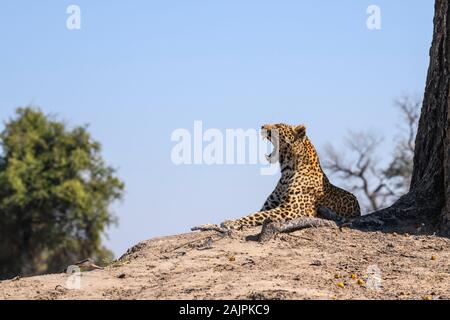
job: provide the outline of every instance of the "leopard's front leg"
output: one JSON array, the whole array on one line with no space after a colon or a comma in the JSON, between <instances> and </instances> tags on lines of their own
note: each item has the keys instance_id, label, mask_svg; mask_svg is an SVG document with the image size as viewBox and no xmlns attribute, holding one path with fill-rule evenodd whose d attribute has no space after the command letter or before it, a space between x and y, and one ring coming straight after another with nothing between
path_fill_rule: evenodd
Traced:
<instances>
[{"instance_id":1,"label":"leopard's front leg","mask_svg":"<svg viewBox=\"0 0 450 320\"><path fill-rule=\"evenodd\" d=\"M294 218L290 209L281 206L265 211L261 211L241 218L236 220L230 220L224 221L221 225L222 228L231 229L240 229L244 227L252 227L261 225L267 220L274 222L279 222Z\"/></svg>"}]
</instances>

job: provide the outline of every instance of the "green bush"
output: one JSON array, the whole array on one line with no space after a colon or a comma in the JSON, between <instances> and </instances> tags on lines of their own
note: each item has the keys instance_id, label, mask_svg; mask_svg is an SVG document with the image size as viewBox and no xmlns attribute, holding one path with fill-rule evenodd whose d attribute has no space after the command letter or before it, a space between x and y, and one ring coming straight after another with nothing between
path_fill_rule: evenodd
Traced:
<instances>
[{"instance_id":1,"label":"green bush","mask_svg":"<svg viewBox=\"0 0 450 320\"><path fill-rule=\"evenodd\" d=\"M101 146L89 134L86 126L70 129L65 123L45 114L37 108L18 108L14 117L7 122L0 136L1 149L0 154L0 278L49 272L60 271L75 261L90 257L99 259L111 257L111 253L101 245L101 235L109 225L116 223L116 219L109 209L111 203L122 197L124 185L117 177L114 169L106 165L101 155Z\"/></svg>"}]
</instances>

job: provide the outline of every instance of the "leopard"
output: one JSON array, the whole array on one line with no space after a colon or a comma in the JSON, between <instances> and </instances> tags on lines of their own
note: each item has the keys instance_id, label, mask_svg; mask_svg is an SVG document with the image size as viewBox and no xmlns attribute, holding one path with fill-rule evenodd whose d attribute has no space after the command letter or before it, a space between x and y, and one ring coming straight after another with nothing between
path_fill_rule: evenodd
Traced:
<instances>
[{"instance_id":1,"label":"leopard","mask_svg":"<svg viewBox=\"0 0 450 320\"><path fill-rule=\"evenodd\" d=\"M261 132L264 138L271 142L274 150L266 157L269 163L278 163L281 171L281 176L275 188L265 201L260 211L235 220L225 220L220 227L227 229L239 229L262 225L268 221L273 222L283 222L304 217L318 217L318 207L323 206L335 213L339 218L352 219L361 215L360 206L356 196L350 192L332 184L322 169L317 152L307 135L305 125L290 125L283 123L269 124L261 126Z\"/></svg>"}]
</instances>

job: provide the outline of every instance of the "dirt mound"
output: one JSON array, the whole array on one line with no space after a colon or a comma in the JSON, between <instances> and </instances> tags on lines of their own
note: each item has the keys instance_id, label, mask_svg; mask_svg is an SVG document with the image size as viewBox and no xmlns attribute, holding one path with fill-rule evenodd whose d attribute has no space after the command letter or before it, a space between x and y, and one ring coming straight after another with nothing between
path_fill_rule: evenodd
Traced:
<instances>
[{"instance_id":1,"label":"dirt mound","mask_svg":"<svg viewBox=\"0 0 450 320\"><path fill-rule=\"evenodd\" d=\"M248 236L257 234L260 229L256 228L236 233L232 236L221 238L216 232L189 233L173 236L157 238L142 242L131 248L116 262L101 270L96 270L70 276L66 274L56 274L9 280L0 282L0 299L308 299L450 299L450 240L433 236L416 236L368 232L346 229L321 228L304 230L278 236L264 244L249 240Z\"/></svg>"}]
</instances>

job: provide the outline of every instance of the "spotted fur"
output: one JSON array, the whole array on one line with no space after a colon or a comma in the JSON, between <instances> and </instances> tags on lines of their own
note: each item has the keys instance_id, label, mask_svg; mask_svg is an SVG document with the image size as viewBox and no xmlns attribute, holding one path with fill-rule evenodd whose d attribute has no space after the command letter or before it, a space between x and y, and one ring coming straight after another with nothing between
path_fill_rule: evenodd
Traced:
<instances>
[{"instance_id":1,"label":"spotted fur","mask_svg":"<svg viewBox=\"0 0 450 320\"><path fill-rule=\"evenodd\" d=\"M222 227L237 229L247 226L255 226L263 224L264 220L283 221L301 217L311 217L316 216L318 206L326 206L340 216L347 218L360 217L360 207L356 197L351 193L331 184L321 168L317 152L307 136L305 125L295 126L283 124L262 126L262 131L267 132L266 136L275 146L279 151L279 160L282 175L275 189L267 199L260 211L237 220L223 222ZM273 156L268 156L268 160L273 160Z\"/></svg>"}]
</instances>

